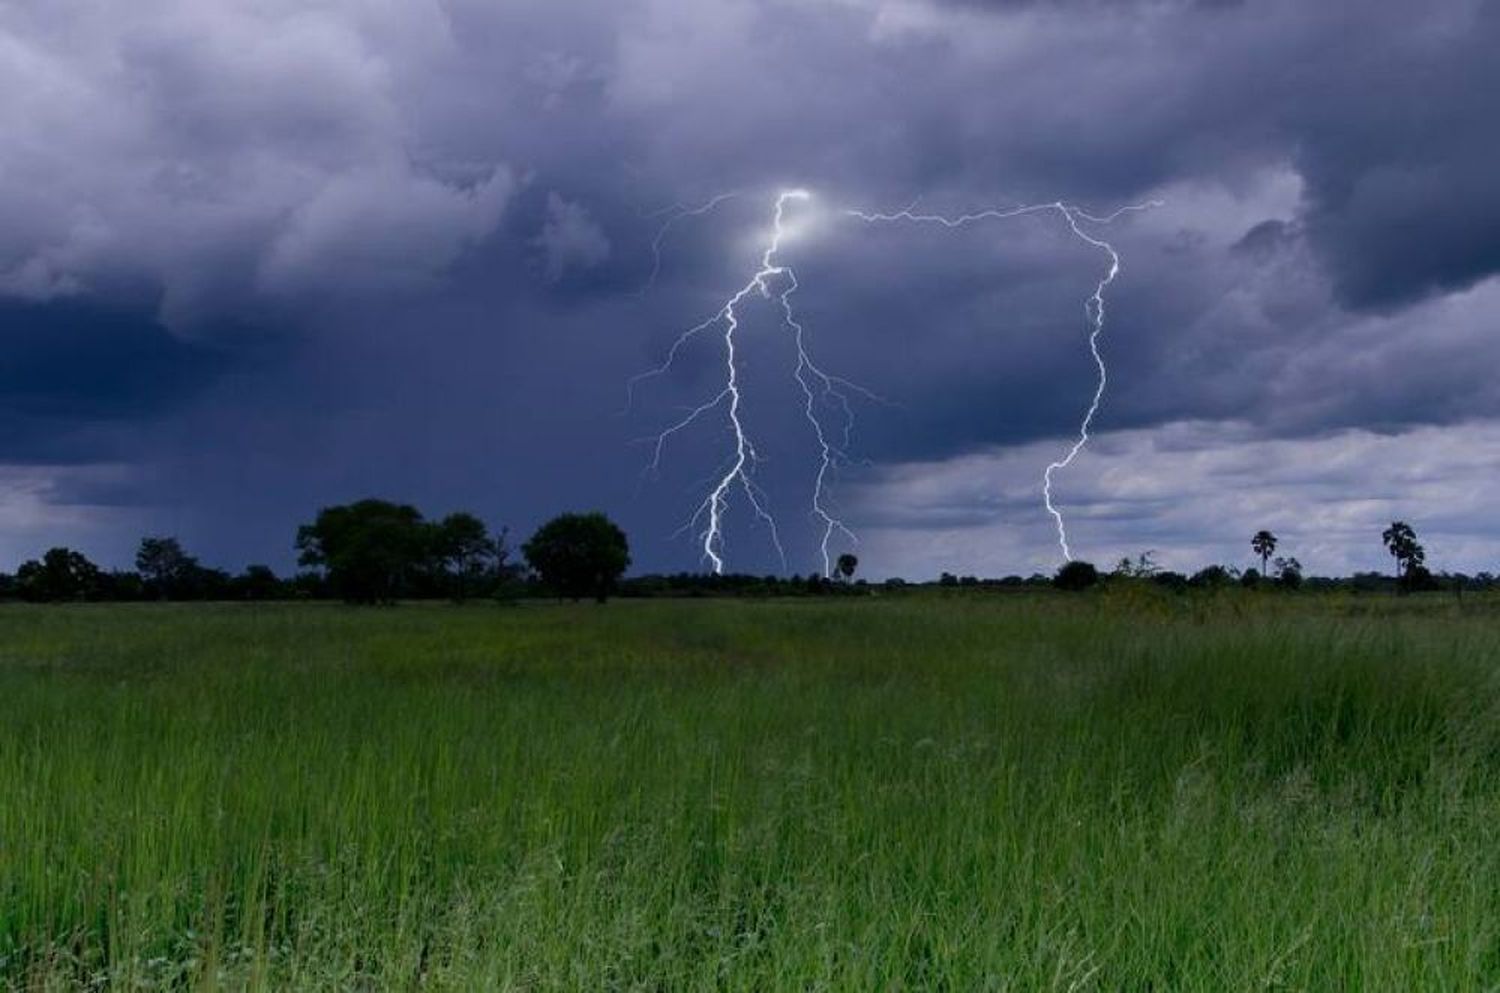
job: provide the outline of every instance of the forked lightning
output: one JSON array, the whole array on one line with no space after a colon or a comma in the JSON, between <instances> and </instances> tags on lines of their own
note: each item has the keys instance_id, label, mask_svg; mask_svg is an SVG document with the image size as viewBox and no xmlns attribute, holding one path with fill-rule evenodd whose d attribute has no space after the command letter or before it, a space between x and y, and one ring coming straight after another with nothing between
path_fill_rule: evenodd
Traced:
<instances>
[{"instance_id":1,"label":"forked lightning","mask_svg":"<svg viewBox=\"0 0 1500 993\"><path fill-rule=\"evenodd\" d=\"M847 380L826 373L809 355L805 329L796 316L791 300L799 285L794 270L777 259L787 232L788 207L811 200L811 194L802 188L779 191L774 203L773 226L756 271L712 315L678 335L662 364L629 380L628 399L633 401L635 387L643 380L663 374L672 367L681 349L696 336L716 329L723 344L724 368L723 389L655 436L650 470L658 469L666 445L672 437L712 411L725 407L734 445L725 469L692 515L687 528L699 527L703 554L716 574L724 569L724 523L732 492L738 487L756 516L765 523L784 567L787 560L775 521L753 477L758 455L743 421L743 400L736 349L736 334L740 326L740 306L754 295L777 302L783 327L790 331L797 356L793 376L803 394L803 412L819 452L810 510L820 530L819 548L825 577L832 571L832 543L838 535L855 542L855 535L834 515L827 496L830 474L843 459L853 421L849 393L871 394ZM839 442L832 438L819 409L835 404L844 421ZM682 210L670 216L668 225L683 217L701 215L734 195L719 196L699 207ZM658 269L664 225L653 241L653 279Z\"/></svg>"},{"instance_id":2,"label":"forked lightning","mask_svg":"<svg viewBox=\"0 0 1500 993\"><path fill-rule=\"evenodd\" d=\"M715 330L723 345L724 387L655 437L650 468L656 470L672 437L712 412L724 407L734 444L725 466L685 527L698 528L703 554L716 574L724 570L724 525L733 492L739 488L756 517L764 522L784 566L787 559L775 521L753 476L759 457L743 421L743 399L735 339L742 319L738 308L754 295L777 302L781 325L790 332L797 358L793 376L803 395L803 411L820 456L812 487L811 513L820 530L819 548L825 577L832 572L832 544L837 537L854 543L856 537L832 511L828 496L831 473L844 461L854 417L849 395L880 399L850 381L826 373L810 357L805 330L793 310L792 295L800 288L794 269L778 259L787 233L787 214L791 205L808 202L812 195L804 189L785 189L775 197L772 229L756 271L712 315L678 335L662 364L629 380L627 394L632 399L638 383L670 371L682 348L699 335ZM1070 466L1090 440L1089 432L1108 385L1108 371L1099 346L1105 325L1105 293L1120 273L1122 259L1115 248L1089 228L1108 225L1123 214L1161 206L1160 200L1130 205L1099 217L1061 200L950 216L907 209L890 213L847 210L843 213L866 223L916 223L958 228L988 220L1002 220L1043 213L1060 215L1073 235L1105 254L1108 265L1084 303L1090 354L1097 370L1096 384L1074 440L1062 456L1047 465L1042 480L1044 503L1055 524L1064 560L1072 560L1065 518L1053 499L1054 474ZM696 207L676 207L652 240L653 263L648 288L660 270L660 246L670 226L684 218L702 215L740 194L722 194ZM838 409L843 425L835 442L821 412L831 406Z\"/></svg>"},{"instance_id":3,"label":"forked lightning","mask_svg":"<svg viewBox=\"0 0 1500 993\"><path fill-rule=\"evenodd\" d=\"M1117 250L1108 242L1085 230L1080 223L1107 225L1123 214L1161 207L1162 201L1154 200L1122 207L1107 215L1095 216L1075 206L1059 201L1006 208L995 208L954 216L915 212L913 208L893 213L869 213L850 209L847 214L869 223L913 222L938 224L948 228L957 228L985 220L1000 220L1053 211L1061 216L1073 234L1088 244L1104 252L1109 260L1106 270L1085 302L1085 313L1090 329L1088 340L1090 353L1097 370L1095 388L1074 440L1062 457L1048 464L1043 473L1043 493L1046 510L1054 520L1064 561L1072 560L1065 519L1053 500L1053 481L1055 473L1070 466L1089 440L1089 430L1100 406L1108 381L1107 368L1099 347L1105 321L1105 292L1120 273L1121 260Z\"/></svg>"}]
</instances>

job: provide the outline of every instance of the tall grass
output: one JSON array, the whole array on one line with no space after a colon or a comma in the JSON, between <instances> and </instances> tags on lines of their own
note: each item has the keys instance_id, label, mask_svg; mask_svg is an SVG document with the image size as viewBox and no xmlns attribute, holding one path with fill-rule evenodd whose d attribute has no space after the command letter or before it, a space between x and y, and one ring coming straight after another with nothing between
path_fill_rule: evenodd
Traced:
<instances>
[{"instance_id":1,"label":"tall grass","mask_svg":"<svg viewBox=\"0 0 1500 993\"><path fill-rule=\"evenodd\" d=\"M1500 618L1495 604L1248 596L1206 600L1128 596L902 597L824 602L700 602L365 610L318 606L0 608L0 982L15 987L871 990L1494 989L1500 982Z\"/></svg>"}]
</instances>

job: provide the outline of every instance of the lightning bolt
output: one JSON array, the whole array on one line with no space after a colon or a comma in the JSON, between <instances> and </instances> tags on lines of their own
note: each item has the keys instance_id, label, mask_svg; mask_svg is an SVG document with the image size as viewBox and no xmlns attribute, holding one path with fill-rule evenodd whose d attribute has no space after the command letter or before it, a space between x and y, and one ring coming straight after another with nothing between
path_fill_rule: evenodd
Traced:
<instances>
[{"instance_id":1,"label":"lightning bolt","mask_svg":"<svg viewBox=\"0 0 1500 993\"><path fill-rule=\"evenodd\" d=\"M1099 345L1105 326L1105 293L1121 271L1121 259L1117 250L1107 241L1086 229L1083 224L1108 225L1122 215L1163 206L1163 201L1152 200L1122 207L1107 215L1096 216L1068 203L1057 201L1006 208L993 208L955 216L916 212L914 207L891 213L876 213L848 210L846 214L868 223L891 223L902 222L936 224L953 229L988 220L1004 220L1042 213L1055 213L1061 216L1073 235L1104 253L1108 261L1105 271L1084 303L1085 316L1089 327L1088 341L1090 353L1097 370L1095 388L1074 440L1062 457L1048 464L1042 476L1044 503L1056 526L1058 542L1065 561L1072 560L1065 519L1053 498L1053 482L1056 473L1070 466L1090 440L1089 430L1101 404L1108 381L1108 372Z\"/></svg>"},{"instance_id":2,"label":"lightning bolt","mask_svg":"<svg viewBox=\"0 0 1500 993\"><path fill-rule=\"evenodd\" d=\"M671 229L680 221L687 218L700 217L710 213L723 203L741 196L737 190L718 194L695 207L677 203L645 215L649 218L662 217L666 218L658 228L651 242L652 265L647 278L636 295L644 296L654 287L660 272L662 261L662 245Z\"/></svg>"},{"instance_id":3,"label":"lightning bolt","mask_svg":"<svg viewBox=\"0 0 1500 993\"><path fill-rule=\"evenodd\" d=\"M784 189L774 200L772 232L760 256L759 268L711 316L679 333L661 364L628 380L627 405L632 404L638 384L670 371L683 349L700 336L716 329L723 348L724 375L722 388L655 436L648 472L658 471L665 449L672 438L711 413L723 408L734 444L722 470L684 528L702 528L698 535L704 557L717 575L724 569L724 525L733 493L740 491L756 517L767 525L772 541L785 569L786 556L775 520L753 475L760 458L742 419L743 405L736 337L741 327L740 306L754 295L777 302L782 326L789 330L797 356L793 376L803 396L802 410L819 453L812 489L811 514L820 529L819 549L825 577L832 573L832 543L840 536L853 543L857 537L834 514L828 495L830 477L843 462L853 424L852 393L879 401L878 397L845 379L826 373L809 355L806 329L797 318L791 299L800 286L794 270L777 259L787 234L788 207L811 200L811 193L803 189ZM737 194L728 192L697 207L674 210L652 241L653 265L647 288L653 283L660 268L661 245L670 226L683 218L703 215ZM842 413L843 430L835 440L819 412L821 407L833 405Z\"/></svg>"}]
</instances>

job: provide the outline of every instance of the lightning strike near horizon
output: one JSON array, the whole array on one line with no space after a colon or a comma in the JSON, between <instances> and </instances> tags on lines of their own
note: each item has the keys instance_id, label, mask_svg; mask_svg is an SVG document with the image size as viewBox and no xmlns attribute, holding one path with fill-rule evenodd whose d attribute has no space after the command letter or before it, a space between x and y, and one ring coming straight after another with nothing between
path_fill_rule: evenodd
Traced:
<instances>
[{"instance_id":1,"label":"lightning strike near horizon","mask_svg":"<svg viewBox=\"0 0 1500 993\"><path fill-rule=\"evenodd\" d=\"M858 539L832 511L828 496L829 476L844 461L853 421L850 393L879 399L859 386L822 370L809 355L805 329L796 316L791 297L800 287L794 270L777 259L787 232L788 205L810 201L811 193L803 189L784 189L775 196L772 231L761 254L759 268L711 316L680 333L660 365L627 381L627 404L632 403L639 383L670 371L682 349L699 336L716 329L723 348L724 374L722 389L656 435L648 471L658 470L666 445L675 435L722 407L734 442L722 471L684 528L699 528L703 554L717 575L724 569L724 525L733 492L739 489L755 516L765 524L785 569L786 556L775 521L753 476L759 457L742 418L743 400L736 336L741 327L740 305L755 294L777 305L781 326L790 332L796 355L793 377L803 395L802 410L818 451L818 465L813 480L810 512L820 530L819 548L824 576L832 574L832 543L839 535L854 543ZM653 263L647 289L659 273L661 244L669 227L681 218L704 215L737 193L722 194L697 207L677 209L663 225L652 242ZM831 438L819 408L835 404L844 418L840 442Z\"/></svg>"},{"instance_id":2,"label":"lightning strike near horizon","mask_svg":"<svg viewBox=\"0 0 1500 993\"><path fill-rule=\"evenodd\" d=\"M847 210L847 214L868 223L893 223L902 222L938 224L948 228L960 228L980 221L1009 219L1045 212L1055 212L1062 217L1072 233L1087 244L1104 252L1109 261L1105 271L1084 303L1085 315L1090 329L1088 337L1089 350L1098 373L1095 388L1074 440L1063 456L1049 463L1042 474L1044 504L1056 526L1059 545L1065 561L1072 561L1065 518L1053 501L1053 481L1055 473L1070 466L1090 440L1089 430L1101 404L1108 381L1108 371L1099 347L1105 324L1105 292L1118 276L1122 260L1113 245L1082 227L1082 223L1108 225L1123 214L1161 207L1162 201L1152 200L1122 207L1106 215L1096 216L1068 203L1057 201L1006 208L995 208L954 216L916 212L914 206L891 214Z\"/></svg>"}]
</instances>

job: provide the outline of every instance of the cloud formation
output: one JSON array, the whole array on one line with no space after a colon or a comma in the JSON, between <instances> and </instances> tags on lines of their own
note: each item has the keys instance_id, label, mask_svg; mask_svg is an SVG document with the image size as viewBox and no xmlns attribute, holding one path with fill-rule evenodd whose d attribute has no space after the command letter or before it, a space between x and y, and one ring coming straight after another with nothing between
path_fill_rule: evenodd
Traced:
<instances>
[{"instance_id":1,"label":"cloud formation","mask_svg":"<svg viewBox=\"0 0 1500 993\"><path fill-rule=\"evenodd\" d=\"M547 219L535 243L543 253L546 276L550 282L558 282L569 269L587 269L599 265L609 257L611 243L583 205L564 199L554 192L547 197Z\"/></svg>"},{"instance_id":2,"label":"cloud formation","mask_svg":"<svg viewBox=\"0 0 1500 993\"><path fill-rule=\"evenodd\" d=\"M0 14L0 85L9 96L0 112L7 140L0 149L0 209L8 220L0 237L0 293L38 302L79 294L109 294L136 283L159 295L162 321L179 329L287 298L422 285L493 230L514 188L513 175L501 161L460 161L441 143L428 145L421 124L424 94L455 52L455 43L435 4L234 3L194 5L148 0L127 5L21 3Z\"/></svg>"},{"instance_id":3,"label":"cloud formation","mask_svg":"<svg viewBox=\"0 0 1500 993\"><path fill-rule=\"evenodd\" d=\"M1099 437L1093 453L1058 491L1074 535L1102 565L1151 549L1162 566L1190 572L1215 561L1242 568L1257 564L1249 550L1250 536L1267 527L1281 538L1281 549L1318 575L1392 570L1379 534L1394 519L1413 519L1440 568L1493 571L1500 558L1500 537L1490 529L1490 480L1500 452L1500 425L1479 423L1462 432L1426 427L1388 435L1357 429L1298 439L1266 439L1249 423L1178 422L1143 431L1121 431ZM901 563L921 577L940 571L994 576L997 562L1011 573L1050 572L1057 558L1037 505L1037 477L1051 450L1038 445L970 454L938 463L892 465L874 472L855 489L868 523L862 539L872 563Z\"/></svg>"},{"instance_id":4,"label":"cloud formation","mask_svg":"<svg viewBox=\"0 0 1500 993\"><path fill-rule=\"evenodd\" d=\"M695 348L621 420L621 389L753 266L776 188L813 188L815 210L788 249L817 360L893 401L864 409L854 449L876 475L906 467L969 467L1000 452L1051 452L1074 428L1092 384L1081 305L1102 259L1044 216L953 233L865 228L844 219L843 208L962 210L1063 197L1099 211L1155 196L1168 204L1110 229L1125 259L1103 345L1113 376L1098 428L1135 439L1178 424L1231 425L1219 440L1311 473L1306 447L1373 437L1482 454L1499 409L1492 314L1500 298L1500 140L1489 95L1500 89L1500 7L1482 0L1441 0L1421 12L1394 2L1037 2L990 0L531 0L497 5L476 0L237 0L208 4L23 1L0 9L0 212L0 328L12 367L0 460L25 465L133 464L142 505L192 503L205 554L253 554L238 536L283 534L314 503L377 491L484 507L521 529L560 505L607 506L641 536L644 567L692 567L692 543L670 541L715 450L713 430L691 438L663 479L639 482L637 438L704 396L722 356ZM774 392L789 359L786 338L765 322L742 341L763 388L746 413L768 441L765 478L793 530L805 506L794 399ZM741 196L671 229L652 290L643 298L663 209L733 190ZM900 490L845 479L845 502L874 527L895 512ZM1182 548L1212 549L1211 520L1184 521L1163 508ZM951 511L1029 522L1021 508L976 497ZM1373 466L1343 483L1351 502L1387 486ZM235 497L249 479L276 479L276 497L245 507ZM890 545L888 572L917 573L916 542ZM740 568L771 566L752 533ZM1059 486L1091 478L1087 452ZM947 511L933 506L926 527L941 532Z\"/></svg>"}]
</instances>

